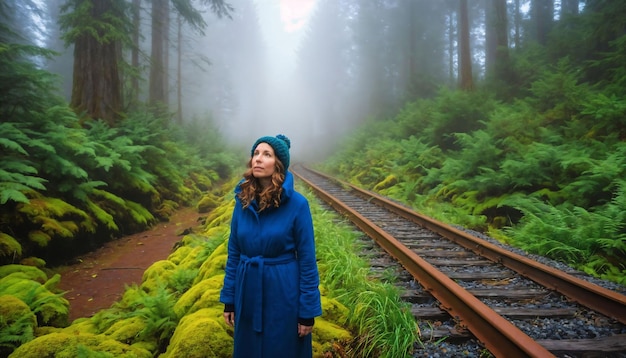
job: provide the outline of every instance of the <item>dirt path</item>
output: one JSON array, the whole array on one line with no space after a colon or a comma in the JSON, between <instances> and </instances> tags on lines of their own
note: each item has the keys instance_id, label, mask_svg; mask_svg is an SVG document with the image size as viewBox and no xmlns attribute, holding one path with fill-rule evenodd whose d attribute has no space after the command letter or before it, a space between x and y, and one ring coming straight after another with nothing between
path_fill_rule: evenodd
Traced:
<instances>
[{"instance_id":1,"label":"dirt path","mask_svg":"<svg viewBox=\"0 0 626 358\"><path fill-rule=\"evenodd\" d=\"M141 283L143 273L150 265L156 261L164 259L170 254L175 243L180 240L181 236L175 234L184 230L197 227L200 215L195 208L183 208L174 214L168 222L159 223L149 230L112 241L95 251L79 257L79 264L58 268L54 270L62 275L60 289L67 291L65 297L70 301L70 309L69 316L70 322L77 318L91 316L100 310L108 307L120 298L124 291L124 287L133 283Z\"/></svg>"}]
</instances>

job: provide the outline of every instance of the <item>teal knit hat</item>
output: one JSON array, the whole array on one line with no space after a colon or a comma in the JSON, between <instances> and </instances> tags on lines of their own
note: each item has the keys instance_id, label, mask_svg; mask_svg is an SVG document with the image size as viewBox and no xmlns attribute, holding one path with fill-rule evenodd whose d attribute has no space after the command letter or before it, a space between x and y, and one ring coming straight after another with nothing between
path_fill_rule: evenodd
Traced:
<instances>
[{"instance_id":1,"label":"teal knit hat","mask_svg":"<svg viewBox=\"0 0 626 358\"><path fill-rule=\"evenodd\" d=\"M289 152L290 146L290 139L282 134L279 134L275 137L269 136L265 136L260 138L256 141L252 147L251 152L251 156L254 156L254 151L259 144L264 142L268 144L272 147L274 151L276 156L283 164L285 168L285 171L287 171L290 163L290 156Z\"/></svg>"}]
</instances>

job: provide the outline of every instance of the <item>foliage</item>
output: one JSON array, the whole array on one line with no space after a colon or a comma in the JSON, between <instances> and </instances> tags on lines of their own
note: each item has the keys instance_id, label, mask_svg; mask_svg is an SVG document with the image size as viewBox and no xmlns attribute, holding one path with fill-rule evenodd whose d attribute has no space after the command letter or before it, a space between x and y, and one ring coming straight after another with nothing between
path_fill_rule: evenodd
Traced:
<instances>
[{"instance_id":1,"label":"foliage","mask_svg":"<svg viewBox=\"0 0 626 358\"><path fill-rule=\"evenodd\" d=\"M0 266L0 354L5 357L18 347L34 339L36 328L44 326L62 327L66 325L69 311L69 302L63 298L57 287L61 277L57 274L49 278L45 272L33 266L17 265Z\"/></svg>"},{"instance_id":2,"label":"foliage","mask_svg":"<svg viewBox=\"0 0 626 358\"><path fill-rule=\"evenodd\" d=\"M447 137L455 142L432 139L449 123L445 119L450 113L458 119L463 117L448 108L465 108L475 105L476 97L470 103L468 95L442 92L442 97L408 103L395 118L370 123L357 130L333 156L318 167L339 174L351 182L409 204L442 220L481 231L490 231L504 240L530 251L558 259L594 275L622 283L625 269L623 262L626 255L623 241L625 218L617 213L620 209L626 165L626 153L622 121L624 108L622 99L581 82L579 68L564 58L556 66L543 68L536 81L528 84L527 97L508 103L481 103L475 127L449 127Z\"/></svg>"},{"instance_id":3,"label":"foliage","mask_svg":"<svg viewBox=\"0 0 626 358\"><path fill-rule=\"evenodd\" d=\"M19 245L3 236L2 263L13 262L22 255L40 255L53 263L67 256L94 246L116 232L135 232L168 215L172 203L189 204L222 177L217 172L227 176L234 160L222 152L223 148L210 127L205 128L215 140L202 146L202 153L185 139L188 133L199 142L201 133L197 127L173 129L164 119L141 113L131 114L118 128L112 128L100 121L80 121L68 107L56 105L39 112L32 112L20 122L0 122L2 154L0 164L0 229L10 235ZM68 246L59 242L77 240L77 244ZM43 251L39 249L47 246L53 244L52 250Z\"/></svg>"},{"instance_id":4,"label":"foliage","mask_svg":"<svg viewBox=\"0 0 626 358\"><path fill-rule=\"evenodd\" d=\"M340 302L349 310L347 324L356 332L354 340L349 344L349 355L356 357L403 357L410 353L415 342L419 340L415 319L406 305L399 300L399 293L392 283L380 282L369 277L369 265L358 253L361 248L357 242L357 233L346 225L338 224L336 214L323 210L319 205L312 205L312 210L317 240L317 253L320 258L319 265L322 287L329 291L329 296ZM313 201L312 195L309 191L310 200ZM386 317L382 321L379 317Z\"/></svg>"}]
</instances>

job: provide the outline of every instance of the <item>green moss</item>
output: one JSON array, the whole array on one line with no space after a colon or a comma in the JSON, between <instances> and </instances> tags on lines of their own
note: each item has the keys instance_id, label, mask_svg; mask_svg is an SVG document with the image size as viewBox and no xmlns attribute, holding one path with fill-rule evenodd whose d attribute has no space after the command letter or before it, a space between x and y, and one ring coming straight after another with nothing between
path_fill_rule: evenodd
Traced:
<instances>
[{"instance_id":1,"label":"green moss","mask_svg":"<svg viewBox=\"0 0 626 358\"><path fill-rule=\"evenodd\" d=\"M35 330L35 337L37 337L53 333L57 333L62 332L64 328L55 327L47 326L43 326L41 327L37 327Z\"/></svg>"},{"instance_id":2,"label":"green moss","mask_svg":"<svg viewBox=\"0 0 626 358\"><path fill-rule=\"evenodd\" d=\"M170 218L176 211L179 207L179 205L177 202L170 200L163 200L163 201L160 205L156 210L157 215L159 218L166 219Z\"/></svg>"},{"instance_id":3,"label":"green moss","mask_svg":"<svg viewBox=\"0 0 626 358\"><path fill-rule=\"evenodd\" d=\"M160 286L164 286L168 287L170 278L174 273L178 267L171 261L167 260L159 260L152 264L144 273L142 279L141 289L147 292L153 292Z\"/></svg>"},{"instance_id":4,"label":"green moss","mask_svg":"<svg viewBox=\"0 0 626 358\"><path fill-rule=\"evenodd\" d=\"M214 307L218 307L222 308L219 302L219 294L223 284L224 274L221 274L202 281L193 286L179 298L174 307L174 311L179 318L199 310Z\"/></svg>"},{"instance_id":5,"label":"green moss","mask_svg":"<svg viewBox=\"0 0 626 358\"><path fill-rule=\"evenodd\" d=\"M140 224L147 225L155 221L155 219L148 209L147 209L140 204L129 200L125 200L125 204L128 209L131 216L135 222Z\"/></svg>"},{"instance_id":6,"label":"green moss","mask_svg":"<svg viewBox=\"0 0 626 358\"><path fill-rule=\"evenodd\" d=\"M36 246L42 247L46 247L52 238L51 236L40 230L33 230L28 233L28 240L38 245Z\"/></svg>"},{"instance_id":7,"label":"green moss","mask_svg":"<svg viewBox=\"0 0 626 358\"><path fill-rule=\"evenodd\" d=\"M220 202L220 198L217 198L214 194L210 193L209 193L205 195L199 200L199 201L196 207L197 207L199 213L206 213L218 207Z\"/></svg>"},{"instance_id":8,"label":"green moss","mask_svg":"<svg viewBox=\"0 0 626 358\"><path fill-rule=\"evenodd\" d=\"M48 279L47 275L43 271L36 267L16 264L11 264L9 265L0 266L0 278L3 278L13 273L18 272L24 273L25 275L20 277L34 281L44 284Z\"/></svg>"},{"instance_id":9,"label":"green moss","mask_svg":"<svg viewBox=\"0 0 626 358\"><path fill-rule=\"evenodd\" d=\"M124 309L134 306L136 302L142 300L145 295L145 293L140 287L135 284L131 285L132 286L127 286L120 300L113 305L117 308ZM96 314L97 317L101 313L106 311L101 311Z\"/></svg>"},{"instance_id":10,"label":"green moss","mask_svg":"<svg viewBox=\"0 0 626 358\"><path fill-rule=\"evenodd\" d=\"M45 268L46 264L45 260L42 259L37 257L29 257L21 259L20 262L21 265L30 266L36 267L41 269Z\"/></svg>"},{"instance_id":11,"label":"green moss","mask_svg":"<svg viewBox=\"0 0 626 358\"><path fill-rule=\"evenodd\" d=\"M27 203L20 203L17 207L17 211L25 215L32 223L40 225L29 233L29 240L43 247L47 245L51 238L57 237L72 238L82 228L93 227L92 218L84 211L58 198L42 197L33 198Z\"/></svg>"},{"instance_id":12,"label":"green moss","mask_svg":"<svg viewBox=\"0 0 626 358\"><path fill-rule=\"evenodd\" d=\"M207 228L215 227L223 225L230 223L235 202L234 199L230 201L229 200L228 204L219 206L219 207L212 211L208 215L205 223Z\"/></svg>"},{"instance_id":13,"label":"green moss","mask_svg":"<svg viewBox=\"0 0 626 358\"><path fill-rule=\"evenodd\" d=\"M35 315L31 310L28 305L18 298L10 295L2 295L0 298L0 356L5 356L22 344L34 339L34 331L37 326L37 320Z\"/></svg>"},{"instance_id":14,"label":"green moss","mask_svg":"<svg viewBox=\"0 0 626 358\"><path fill-rule=\"evenodd\" d=\"M151 352L116 341L104 335L84 334L52 333L37 338L17 348L9 357L12 358L39 358L44 357L67 358L73 358L87 355L92 356L138 358L152 358Z\"/></svg>"},{"instance_id":15,"label":"green moss","mask_svg":"<svg viewBox=\"0 0 626 358\"><path fill-rule=\"evenodd\" d=\"M217 309L202 309L183 318L177 327L175 332L165 353L160 356L160 358L176 358L180 357L193 358L201 358L214 357L219 358L232 356L232 351L233 341L227 330L226 326L222 318L222 311Z\"/></svg>"},{"instance_id":16,"label":"green moss","mask_svg":"<svg viewBox=\"0 0 626 358\"><path fill-rule=\"evenodd\" d=\"M76 334L85 333L96 334L101 333L95 323L93 317L83 317L73 321L71 325L62 329L62 332L69 334Z\"/></svg>"},{"instance_id":17,"label":"green moss","mask_svg":"<svg viewBox=\"0 0 626 358\"><path fill-rule=\"evenodd\" d=\"M69 302L59 294L52 293L41 283L23 278L24 272L15 272L5 277L0 280L0 293L12 295L18 298L29 305L30 309L37 314L39 325L66 326L69 312Z\"/></svg>"},{"instance_id":18,"label":"green moss","mask_svg":"<svg viewBox=\"0 0 626 358\"><path fill-rule=\"evenodd\" d=\"M168 260L177 265L185 258L187 254L193 250L193 248L189 246L180 246L178 249L168 256L167 260Z\"/></svg>"},{"instance_id":19,"label":"green moss","mask_svg":"<svg viewBox=\"0 0 626 358\"><path fill-rule=\"evenodd\" d=\"M329 298L325 296L321 296L322 309L323 313L322 318L335 323L344 325L347 322L349 313L349 309L338 301L339 300Z\"/></svg>"},{"instance_id":20,"label":"green moss","mask_svg":"<svg viewBox=\"0 0 626 358\"><path fill-rule=\"evenodd\" d=\"M230 230L230 228L226 225L221 225L223 226L218 226L209 228L203 233L208 237L213 238L218 237L222 239L222 240L226 240L228 237Z\"/></svg>"},{"instance_id":21,"label":"green moss","mask_svg":"<svg viewBox=\"0 0 626 358\"><path fill-rule=\"evenodd\" d=\"M392 186L398 183L398 179L396 175L392 174L390 174L383 180L374 186L374 190L377 191L383 190Z\"/></svg>"},{"instance_id":22,"label":"green moss","mask_svg":"<svg viewBox=\"0 0 626 358\"><path fill-rule=\"evenodd\" d=\"M194 284L210 278L214 276L219 274L223 274L225 267L227 259L227 242L224 242L217 247L213 252L203 263L200 268L197 276L194 282Z\"/></svg>"},{"instance_id":23,"label":"green moss","mask_svg":"<svg viewBox=\"0 0 626 358\"><path fill-rule=\"evenodd\" d=\"M95 217L99 222L104 224L108 229L114 231L118 231L119 229L117 225L113 216L105 210L92 201L87 199L86 203L89 210Z\"/></svg>"},{"instance_id":24,"label":"green moss","mask_svg":"<svg viewBox=\"0 0 626 358\"><path fill-rule=\"evenodd\" d=\"M44 287L50 291L53 292L57 292L58 290L58 286L60 283L61 279L61 275L57 273L58 274L55 274L48 280L44 283Z\"/></svg>"},{"instance_id":25,"label":"green moss","mask_svg":"<svg viewBox=\"0 0 626 358\"><path fill-rule=\"evenodd\" d=\"M140 334L146 327L144 320L140 317L132 317L120 320L116 322L107 329L104 334L111 337L111 338L123 343L130 344L136 343L136 339L138 338Z\"/></svg>"},{"instance_id":26,"label":"green moss","mask_svg":"<svg viewBox=\"0 0 626 358\"><path fill-rule=\"evenodd\" d=\"M0 232L0 262L11 262L17 259L20 259L22 254L22 247L18 241L11 236L7 234Z\"/></svg>"},{"instance_id":27,"label":"green moss","mask_svg":"<svg viewBox=\"0 0 626 358\"><path fill-rule=\"evenodd\" d=\"M350 332L338 325L328 321L322 318L316 318L314 327L313 332L313 339L323 344L330 343L338 341L346 341L352 339L352 335Z\"/></svg>"},{"instance_id":28,"label":"green moss","mask_svg":"<svg viewBox=\"0 0 626 358\"><path fill-rule=\"evenodd\" d=\"M203 262L206 258L207 252L205 246L196 246L182 259L178 265L182 269L189 269L198 268Z\"/></svg>"}]
</instances>

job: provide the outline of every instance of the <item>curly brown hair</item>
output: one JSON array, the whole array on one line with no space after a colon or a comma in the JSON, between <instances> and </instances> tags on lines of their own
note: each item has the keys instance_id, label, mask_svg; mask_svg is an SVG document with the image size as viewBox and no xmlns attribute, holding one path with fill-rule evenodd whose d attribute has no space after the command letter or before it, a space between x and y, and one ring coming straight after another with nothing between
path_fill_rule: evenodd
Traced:
<instances>
[{"instance_id":1,"label":"curly brown hair","mask_svg":"<svg viewBox=\"0 0 626 358\"><path fill-rule=\"evenodd\" d=\"M240 184L241 192L240 191L237 196L242 201L243 208L248 208L254 199L257 199L259 209L259 212L270 207L279 207L283 189L282 185L285 180L285 172L283 164L277 157L275 161L275 170L272 176L270 185L264 188L260 185L260 181L252 175L252 156L247 165L247 169L243 176L245 180Z\"/></svg>"}]
</instances>

